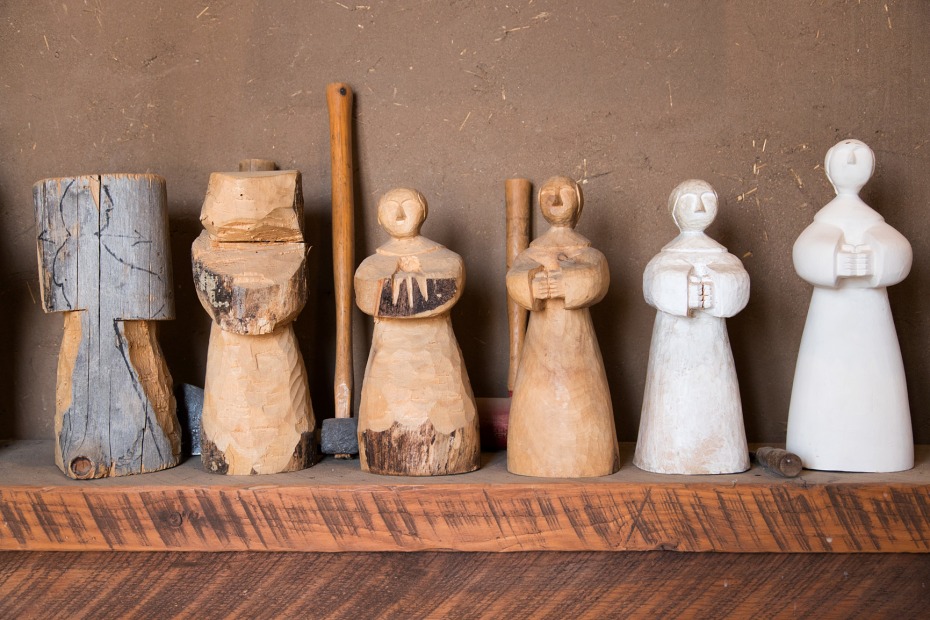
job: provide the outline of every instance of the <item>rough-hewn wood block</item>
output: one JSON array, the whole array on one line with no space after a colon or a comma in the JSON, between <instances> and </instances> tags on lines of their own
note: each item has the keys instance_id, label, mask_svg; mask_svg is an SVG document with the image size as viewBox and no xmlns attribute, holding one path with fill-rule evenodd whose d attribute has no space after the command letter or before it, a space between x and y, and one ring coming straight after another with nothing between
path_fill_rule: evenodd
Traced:
<instances>
[{"instance_id":1,"label":"rough-hewn wood block","mask_svg":"<svg viewBox=\"0 0 930 620\"><path fill-rule=\"evenodd\" d=\"M774 478L757 466L742 474L710 476L679 476L644 473L631 465L632 445L621 446L622 466L617 474L594 479L536 479L508 474L503 453L485 454L481 470L456 476L419 478L385 477L360 472L356 461L326 460L309 470L251 478L219 478L202 471L197 461L143 477L81 482L63 479L48 462L49 442L20 441L0 447L0 549L65 550L173 550L414 551L653 550L755 552L930 552L930 447L918 447L916 469L896 474L843 474L805 471L798 479Z\"/></svg>"},{"instance_id":2,"label":"rough-hewn wood block","mask_svg":"<svg viewBox=\"0 0 930 620\"><path fill-rule=\"evenodd\" d=\"M230 172L216 172L211 175L200 219L204 227L215 241L232 242L303 242L302 228L303 202L300 171L286 171Z\"/></svg>"},{"instance_id":3,"label":"rough-hewn wood block","mask_svg":"<svg viewBox=\"0 0 930 620\"><path fill-rule=\"evenodd\" d=\"M269 334L279 326L291 323L299 314L307 300L306 277L306 262L307 248L304 243L226 243L212 241L208 233L204 230L192 245L192 261L196 292L203 307L223 330L242 335L256 335Z\"/></svg>"}]
</instances>

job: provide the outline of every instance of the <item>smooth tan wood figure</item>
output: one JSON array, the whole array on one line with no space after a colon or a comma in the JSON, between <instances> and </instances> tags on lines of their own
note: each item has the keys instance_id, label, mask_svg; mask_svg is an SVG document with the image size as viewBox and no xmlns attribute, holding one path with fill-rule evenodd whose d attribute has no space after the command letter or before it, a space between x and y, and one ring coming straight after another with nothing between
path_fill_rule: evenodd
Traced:
<instances>
[{"instance_id":1,"label":"smooth tan wood figure","mask_svg":"<svg viewBox=\"0 0 930 620\"><path fill-rule=\"evenodd\" d=\"M55 460L60 469L71 478L88 479L156 471L177 465L180 453L180 434L171 379L156 337L156 321L175 318L169 247L165 180L157 175L107 174L42 180L34 186L41 295L45 312L64 312L64 330L58 364L55 427Z\"/></svg>"},{"instance_id":2,"label":"smooth tan wood figure","mask_svg":"<svg viewBox=\"0 0 930 620\"><path fill-rule=\"evenodd\" d=\"M480 463L478 420L473 394L449 314L462 293L465 277L462 257L419 234L428 213L427 201L417 190L402 188L387 192L378 203L378 222L392 238L361 264L355 275L356 302L361 310L375 318L372 345L363 383L358 423L359 455L363 470L381 474L425 476L461 473L476 470Z\"/></svg>"},{"instance_id":3,"label":"smooth tan wood figure","mask_svg":"<svg viewBox=\"0 0 930 620\"><path fill-rule=\"evenodd\" d=\"M315 460L314 419L306 371L292 325L306 301L306 246L302 241L302 191L299 171L269 171L212 173L201 217L205 230L192 245L193 273L200 302L213 320L207 364L201 438L203 467L215 473L238 475L275 473L298 470L311 466ZM245 162L240 167L256 167Z\"/></svg>"},{"instance_id":4,"label":"smooth tan wood figure","mask_svg":"<svg viewBox=\"0 0 930 620\"><path fill-rule=\"evenodd\" d=\"M602 299L608 290L609 275L606 257L591 246L590 241L573 230L581 214L584 199L580 187L569 177L552 177L541 187L539 194L540 211L552 227L520 254L507 274L507 289L512 299L530 311L529 325L519 364L510 413L508 436L508 470L516 474L547 477L588 477L612 474L619 469L619 452L612 407L604 366L588 308Z\"/></svg>"}]
</instances>

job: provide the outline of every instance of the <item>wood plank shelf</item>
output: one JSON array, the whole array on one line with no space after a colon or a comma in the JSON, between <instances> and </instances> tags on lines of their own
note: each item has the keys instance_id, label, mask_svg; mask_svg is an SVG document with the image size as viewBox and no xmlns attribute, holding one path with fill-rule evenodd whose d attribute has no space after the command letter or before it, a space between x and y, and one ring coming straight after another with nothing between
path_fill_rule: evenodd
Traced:
<instances>
[{"instance_id":1,"label":"wood plank shelf","mask_svg":"<svg viewBox=\"0 0 930 620\"><path fill-rule=\"evenodd\" d=\"M204 472L195 458L173 469L144 475L92 481L73 481L63 476L52 463L52 444L47 441L17 441L0 444L0 550L344 551L519 551L664 550L735 552L930 552L930 446L917 447L917 466L912 471L889 474L856 474L806 471L796 480L777 479L756 467L742 474L715 476L669 476L646 473L631 465L632 444L621 445L623 465L618 474L597 479L557 480L520 477L507 473L505 453L484 454L482 469L474 473L436 478L383 477L360 472L357 461L325 460L302 472L254 477L217 476Z\"/></svg>"}]
</instances>

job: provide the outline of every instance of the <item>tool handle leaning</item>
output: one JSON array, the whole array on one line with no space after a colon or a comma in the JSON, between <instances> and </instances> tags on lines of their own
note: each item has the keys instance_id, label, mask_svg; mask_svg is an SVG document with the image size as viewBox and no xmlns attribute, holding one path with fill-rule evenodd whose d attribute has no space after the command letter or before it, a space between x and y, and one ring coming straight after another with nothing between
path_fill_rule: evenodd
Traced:
<instances>
[{"instance_id":1,"label":"tool handle leaning","mask_svg":"<svg viewBox=\"0 0 930 620\"><path fill-rule=\"evenodd\" d=\"M351 120L353 97L351 87L342 83L332 83L327 86L326 93L329 113L332 174L332 201L333 257L336 310L336 360L334 388L336 418L350 418L352 411L353 375L351 313L352 282L354 263L354 219L352 145L352 125Z\"/></svg>"},{"instance_id":2,"label":"tool handle leaning","mask_svg":"<svg viewBox=\"0 0 930 620\"><path fill-rule=\"evenodd\" d=\"M521 178L514 178L505 180L506 228L506 265L509 270L517 256L529 246L529 232L531 197L531 181ZM527 310L520 306L508 297L507 304L509 328L509 344L510 362L508 374L508 390L513 391L520 355L524 341L527 319Z\"/></svg>"}]
</instances>

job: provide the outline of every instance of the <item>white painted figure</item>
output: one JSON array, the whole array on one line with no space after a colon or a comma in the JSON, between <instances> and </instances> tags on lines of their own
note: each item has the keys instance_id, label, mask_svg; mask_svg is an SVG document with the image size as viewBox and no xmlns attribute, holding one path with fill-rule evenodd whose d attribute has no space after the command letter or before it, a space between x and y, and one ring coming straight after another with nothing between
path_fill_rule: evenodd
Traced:
<instances>
[{"instance_id":1,"label":"white painted figure","mask_svg":"<svg viewBox=\"0 0 930 620\"><path fill-rule=\"evenodd\" d=\"M644 273L643 283L645 300L657 310L653 333L639 433L634 460L636 466L647 471L672 474L719 474L746 471L749 463L738 382L724 318L741 312L749 300L750 279L738 258L704 233L717 214L718 198L712 187L702 180L688 180L678 185L669 198L669 209L681 233L650 261Z\"/></svg>"},{"instance_id":2,"label":"white painted figure","mask_svg":"<svg viewBox=\"0 0 930 620\"><path fill-rule=\"evenodd\" d=\"M830 149L825 158L825 171L836 192L836 197L821 209L793 246L793 259L796 272L814 287L797 362L787 427L787 448L801 457L805 467L822 470L873 472L902 471L913 467L913 439L903 364L885 287L901 282L911 269L912 253L909 242L857 196L874 171L874 154L867 145L857 140L844 140Z\"/></svg>"}]
</instances>

